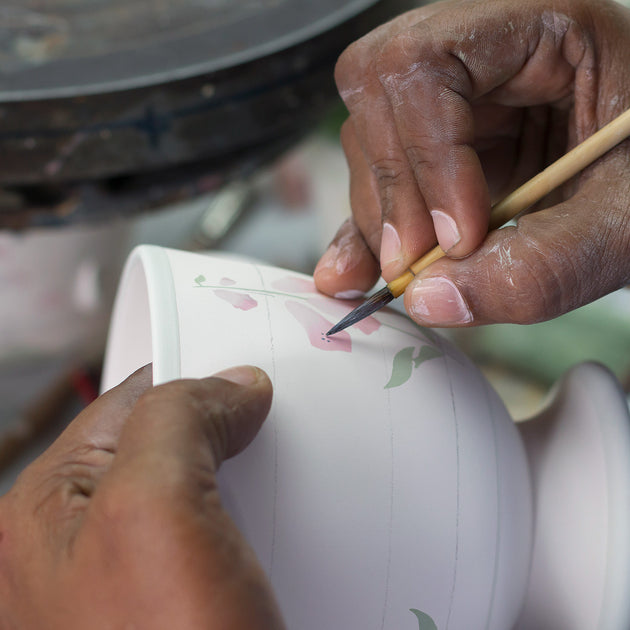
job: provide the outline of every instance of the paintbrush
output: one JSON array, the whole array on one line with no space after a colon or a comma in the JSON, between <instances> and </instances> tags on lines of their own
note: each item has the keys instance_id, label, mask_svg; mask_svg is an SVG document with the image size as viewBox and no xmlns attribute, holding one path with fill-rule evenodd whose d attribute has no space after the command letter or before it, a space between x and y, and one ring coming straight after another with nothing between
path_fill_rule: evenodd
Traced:
<instances>
[{"instance_id":1,"label":"paintbrush","mask_svg":"<svg viewBox=\"0 0 630 630\"><path fill-rule=\"evenodd\" d=\"M533 178L492 207L489 225L489 230L498 229L525 211L553 190L577 174L630 135L630 108L549 166ZM425 254L409 267L407 271L370 297L362 304L352 311L325 334L330 336L364 319L404 293L405 289L415 276L435 261L446 255L439 245Z\"/></svg>"}]
</instances>

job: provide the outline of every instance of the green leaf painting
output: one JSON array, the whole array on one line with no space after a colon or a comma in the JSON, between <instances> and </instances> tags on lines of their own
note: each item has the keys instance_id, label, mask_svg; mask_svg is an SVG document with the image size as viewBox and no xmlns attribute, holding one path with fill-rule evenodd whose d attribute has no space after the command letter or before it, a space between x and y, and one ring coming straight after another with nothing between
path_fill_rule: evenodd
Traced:
<instances>
[{"instance_id":1,"label":"green leaf painting","mask_svg":"<svg viewBox=\"0 0 630 630\"><path fill-rule=\"evenodd\" d=\"M411 608L410 610L417 618L419 625L419 630L438 630L437 626L431 617L427 614L419 610Z\"/></svg>"},{"instance_id":2,"label":"green leaf painting","mask_svg":"<svg viewBox=\"0 0 630 630\"><path fill-rule=\"evenodd\" d=\"M385 386L386 389L397 387L405 383L411 377L413 366L413 357L414 347L406 347L398 352L395 356L393 362L393 366L391 378Z\"/></svg>"},{"instance_id":3,"label":"green leaf painting","mask_svg":"<svg viewBox=\"0 0 630 630\"><path fill-rule=\"evenodd\" d=\"M271 286L276 290L265 288L243 287L235 280L228 278L209 283L205 274L199 274L194 279L194 288L210 289L219 297L241 310L249 310L257 304L250 294L258 294L276 298L291 298L291 302L285 302L288 309L295 299L305 302L310 308L309 312L302 310L304 316L308 315L309 327L305 325L306 320L295 316L295 308L292 313L307 332L314 347L325 350L335 349L352 352L350 331L343 331L333 338L328 338L322 331L333 325L320 312L322 298L311 281L296 277L288 276L273 282ZM459 361L457 354L452 354L447 345L443 351L440 346L440 338L435 332L419 327L412 331L405 327L398 327L381 321L373 317L374 322L368 329L357 326L361 333L368 335L382 327L391 329L410 336L413 340L408 343L416 344L401 349L394 355L391 376L384 389L396 388L404 384L411 378L413 371L429 360L444 356L444 352ZM230 298L228 292L244 295L244 301ZM331 347L336 342L337 348Z\"/></svg>"},{"instance_id":4,"label":"green leaf painting","mask_svg":"<svg viewBox=\"0 0 630 630\"><path fill-rule=\"evenodd\" d=\"M433 358L443 356L442 352L432 346L425 345L420 348L418 355L413 359L414 367L416 368L420 366L423 362Z\"/></svg>"},{"instance_id":5,"label":"green leaf painting","mask_svg":"<svg viewBox=\"0 0 630 630\"><path fill-rule=\"evenodd\" d=\"M422 345L414 358L414 352L415 348L413 346L407 347L401 350L394 356L391 376L388 382L384 389L388 389L401 386L408 381L412 374L414 368L418 368L423 363L428 360L439 357L444 355L441 351L434 347L429 345Z\"/></svg>"}]
</instances>

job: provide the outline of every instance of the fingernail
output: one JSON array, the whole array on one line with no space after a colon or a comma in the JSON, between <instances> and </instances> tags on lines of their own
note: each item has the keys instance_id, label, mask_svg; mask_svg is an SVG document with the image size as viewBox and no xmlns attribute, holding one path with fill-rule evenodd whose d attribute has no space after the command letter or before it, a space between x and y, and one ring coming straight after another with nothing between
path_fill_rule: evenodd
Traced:
<instances>
[{"instance_id":1,"label":"fingernail","mask_svg":"<svg viewBox=\"0 0 630 630\"><path fill-rule=\"evenodd\" d=\"M259 369L252 366L239 366L237 367L229 368L214 374L214 377L224 379L239 385L248 386L252 385L257 382L259 374Z\"/></svg>"},{"instance_id":2,"label":"fingernail","mask_svg":"<svg viewBox=\"0 0 630 630\"><path fill-rule=\"evenodd\" d=\"M444 252L448 252L453 247L461 240L461 237L454 219L442 211L438 210L432 210L431 214L434 223L434 227L438 240L440 246Z\"/></svg>"},{"instance_id":3,"label":"fingernail","mask_svg":"<svg viewBox=\"0 0 630 630\"><path fill-rule=\"evenodd\" d=\"M359 290L347 290L339 292L334 295L335 298L348 300L353 299L357 299L362 297L366 294Z\"/></svg>"},{"instance_id":4,"label":"fingernail","mask_svg":"<svg viewBox=\"0 0 630 630\"><path fill-rule=\"evenodd\" d=\"M381 271L385 271L388 266L393 265L399 266L403 260L401 242L399 235L395 227L386 221L383 226L380 254Z\"/></svg>"},{"instance_id":5,"label":"fingernail","mask_svg":"<svg viewBox=\"0 0 630 630\"><path fill-rule=\"evenodd\" d=\"M333 270L339 276L343 275L356 266L356 258L354 250L347 243L343 243L330 245L317 264L313 275L315 275L323 270Z\"/></svg>"},{"instance_id":6,"label":"fingernail","mask_svg":"<svg viewBox=\"0 0 630 630\"><path fill-rule=\"evenodd\" d=\"M323 254L315 267L314 274L324 269L329 269L334 268L338 251L338 247L331 245Z\"/></svg>"},{"instance_id":7,"label":"fingernail","mask_svg":"<svg viewBox=\"0 0 630 630\"><path fill-rule=\"evenodd\" d=\"M455 325L473 322L473 316L465 300L454 283L445 277L430 277L415 281L411 294L411 303L409 307L410 312L414 318L428 324L437 325Z\"/></svg>"}]
</instances>

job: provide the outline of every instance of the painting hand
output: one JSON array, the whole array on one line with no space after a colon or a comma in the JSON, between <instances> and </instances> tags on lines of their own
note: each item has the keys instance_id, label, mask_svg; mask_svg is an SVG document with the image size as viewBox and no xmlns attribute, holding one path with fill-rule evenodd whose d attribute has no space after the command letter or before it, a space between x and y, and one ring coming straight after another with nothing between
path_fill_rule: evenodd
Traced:
<instances>
[{"instance_id":1,"label":"painting hand","mask_svg":"<svg viewBox=\"0 0 630 630\"><path fill-rule=\"evenodd\" d=\"M448 255L421 274L407 289L405 304L412 317L424 325L465 326L493 322L531 322L551 318L625 284L630 277L628 260L627 179L628 142L599 161L556 198L544 200L550 211L534 213L515 228L485 240L491 203L506 195L630 106L630 13L615 2L579 0L561 5L550 0L492 2L485 0L445 0L411 11L380 27L350 46L337 61L336 79L350 116L342 131L342 142L349 166L353 226L344 225L315 270L315 282L322 292L343 297L363 290L381 274L389 283L437 242Z\"/></svg>"}]
</instances>

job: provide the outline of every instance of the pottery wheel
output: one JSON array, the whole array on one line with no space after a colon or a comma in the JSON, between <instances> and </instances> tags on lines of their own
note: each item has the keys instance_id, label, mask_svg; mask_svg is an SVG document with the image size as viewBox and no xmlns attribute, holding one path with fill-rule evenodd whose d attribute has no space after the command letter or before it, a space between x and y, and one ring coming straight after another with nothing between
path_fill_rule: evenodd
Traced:
<instances>
[{"instance_id":1,"label":"pottery wheel","mask_svg":"<svg viewBox=\"0 0 630 630\"><path fill-rule=\"evenodd\" d=\"M345 46L410 4L399 0L151 0L7 0L0 7L0 153L3 157L0 173L0 213L18 210L44 198L63 184L157 173L163 182L184 165L205 174L207 189L223 179L229 171L254 165L285 149L315 125L337 97L333 79L334 62ZM46 188L46 194L30 195L31 187ZM65 192L54 199L57 206Z\"/></svg>"},{"instance_id":2,"label":"pottery wheel","mask_svg":"<svg viewBox=\"0 0 630 630\"><path fill-rule=\"evenodd\" d=\"M274 53L325 32L375 4L373 0L224 0L53 0L13 0L0 7L0 83L0 99L7 101L81 95L144 86L203 74L233 66Z\"/></svg>"}]
</instances>

